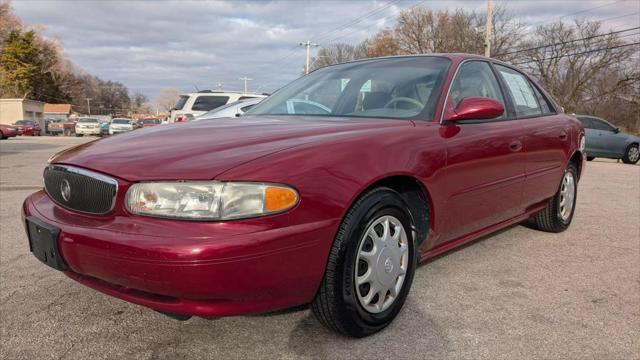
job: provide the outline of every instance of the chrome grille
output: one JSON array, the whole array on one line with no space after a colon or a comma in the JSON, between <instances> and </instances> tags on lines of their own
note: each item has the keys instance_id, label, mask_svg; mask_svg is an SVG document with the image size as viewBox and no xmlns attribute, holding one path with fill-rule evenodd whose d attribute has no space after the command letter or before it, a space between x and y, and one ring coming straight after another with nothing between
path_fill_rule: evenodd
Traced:
<instances>
[{"instance_id":1,"label":"chrome grille","mask_svg":"<svg viewBox=\"0 0 640 360\"><path fill-rule=\"evenodd\" d=\"M86 213L101 215L109 212L113 209L118 185L116 180L107 176L86 170L68 166L56 165L50 165L45 168L44 173L44 178L45 188L50 197L57 203L66 208Z\"/></svg>"}]
</instances>

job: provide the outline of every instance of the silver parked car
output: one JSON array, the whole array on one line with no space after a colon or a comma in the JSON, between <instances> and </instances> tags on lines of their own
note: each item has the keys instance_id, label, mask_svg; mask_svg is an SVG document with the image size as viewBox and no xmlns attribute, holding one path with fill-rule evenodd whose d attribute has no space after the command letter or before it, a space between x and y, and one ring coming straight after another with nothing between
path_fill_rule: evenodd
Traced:
<instances>
[{"instance_id":1,"label":"silver parked car","mask_svg":"<svg viewBox=\"0 0 640 360\"><path fill-rule=\"evenodd\" d=\"M631 164L637 163L640 159L640 137L629 134L623 133L617 127L605 120L597 117L585 115L574 115L584 125L586 136L586 147L587 159L590 161L597 157L617 159L622 159L624 163Z\"/></svg>"},{"instance_id":2,"label":"silver parked car","mask_svg":"<svg viewBox=\"0 0 640 360\"><path fill-rule=\"evenodd\" d=\"M250 98L230 103L221 107L215 109L195 118L194 121L214 119L220 118L241 116L245 112L255 105L265 99L263 98Z\"/></svg>"}]
</instances>

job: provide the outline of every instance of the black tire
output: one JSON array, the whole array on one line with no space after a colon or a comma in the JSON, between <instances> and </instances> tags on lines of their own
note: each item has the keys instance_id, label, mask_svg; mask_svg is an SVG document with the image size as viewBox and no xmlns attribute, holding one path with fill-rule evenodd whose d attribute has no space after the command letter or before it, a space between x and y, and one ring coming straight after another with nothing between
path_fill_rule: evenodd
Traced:
<instances>
[{"instance_id":1,"label":"black tire","mask_svg":"<svg viewBox=\"0 0 640 360\"><path fill-rule=\"evenodd\" d=\"M533 219L536 226L539 230L557 233L565 231L570 225L575 212L575 207L577 200L577 165L571 161L565 170L557 192L549 201L546 208L537 214ZM564 220L560 214L560 202L564 179L567 173L572 173L574 183L573 206L568 217Z\"/></svg>"},{"instance_id":2,"label":"black tire","mask_svg":"<svg viewBox=\"0 0 640 360\"><path fill-rule=\"evenodd\" d=\"M588 156L587 159L587 161L592 161L596 158L592 156Z\"/></svg>"},{"instance_id":3,"label":"black tire","mask_svg":"<svg viewBox=\"0 0 640 360\"><path fill-rule=\"evenodd\" d=\"M640 151L639 145L637 144L630 144L627 148L623 157L622 160L625 164L636 164L640 159L640 157L636 157L635 159L631 159L630 157L630 153L632 150L639 151Z\"/></svg>"},{"instance_id":4,"label":"black tire","mask_svg":"<svg viewBox=\"0 0 640 360\"><path fill-rule=\"evenodd\" d=\"M75 136L77 137L81 137L84 135L80 134L77 134L76 132Z\"/></svg>"},{"instance_id":5,"label":"black tire","mask_svg":"<svg viewBox=\"0 0 640 360\"><path fill-rule=\"evenodd\" d=\"M415 240L412 232L413 222L407 205L396 191L381 186L362 195L351 208L343 220L337 234L330 252L322 283L311 305L312 312L319 321L328 328L336 332L353 337L364 337L375 333L386 327L397 316L403 305L410 289L417 261ZM355 270L357 255L360 243L363 239L363 234L372 222L384 215L393 216L401 222L407 235L408 251L408 263L406 275L401 289L393 303L384 311L377 313L367 312L358 300L355 285Z\"/></svg>"},{"instance_id":6,"label":"black tire","mask_svg":"<svg viewBox=\"0 0 640 360\"><path fill-rule=\"evenodd\" d=\"M4 135L2 131L0 131L0 140L5 139Z\"/></svg>"}]
</instances>

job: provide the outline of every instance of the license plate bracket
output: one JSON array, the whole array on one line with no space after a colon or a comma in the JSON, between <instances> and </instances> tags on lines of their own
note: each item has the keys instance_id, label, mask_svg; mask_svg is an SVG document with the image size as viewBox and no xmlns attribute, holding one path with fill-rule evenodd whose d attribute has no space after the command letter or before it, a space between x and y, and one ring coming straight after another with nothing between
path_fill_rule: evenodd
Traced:
<instances>
[{"instance_id":1,"label":"license plate bracket","mask_svg":"<svg viewBox=\"0 0 640 360\"><path fill-rule=\"evenodd\" d=\"M57 270L64 271L70 270L61 255L58 248L58 236L60 232L60 229L52 225L46 223L38 218L33 216L26 217L26 225L30 250L36 258L45 264Z\"/></svg>"}]
</instances>

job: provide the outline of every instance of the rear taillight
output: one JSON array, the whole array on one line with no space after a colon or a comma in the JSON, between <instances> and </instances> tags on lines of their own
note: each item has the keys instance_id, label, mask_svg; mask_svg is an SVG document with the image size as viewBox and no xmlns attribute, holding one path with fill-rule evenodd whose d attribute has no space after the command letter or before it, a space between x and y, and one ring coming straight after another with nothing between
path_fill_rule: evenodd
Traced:
<instances>
[{"instance_id":1,"label":"rear taillight","mask_svg":"<svg viewBox=\"0 0 640 360\"><path fill-rule=\"evenodd\" d=\"M189 121L189 118L188 117L184 115L180 115L175 118L175 122L185 122Z\"/></svg>"}]
</instances>

